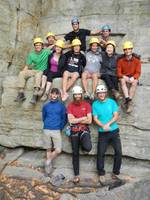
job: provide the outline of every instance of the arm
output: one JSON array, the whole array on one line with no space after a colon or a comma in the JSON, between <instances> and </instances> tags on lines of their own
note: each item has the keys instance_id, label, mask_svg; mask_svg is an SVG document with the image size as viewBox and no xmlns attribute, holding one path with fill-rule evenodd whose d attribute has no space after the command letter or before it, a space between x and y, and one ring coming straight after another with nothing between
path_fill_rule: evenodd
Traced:
<instances>
[{"instance_id":1,"label":"arm","mask_svg":"<svg viewBox=\"0 0 150 200\"><path fill-rule=\"evenodd\" d=\"M93 31L93 29L90 33L91 37L93 35L100 35L101 31L102 30L99 30Z\"/></svg>"},{"instance_id":2,"label":"arm","mask_svg":"<svg viewBox=\"0 0 150 200\"><path fill-rule=\"evenodd\" d=\"M43 106L42 111L42 119L44 123L46 116L45 106Z\"/></svg>"},{"instance_id":3,"label":"arm","mask_svg":"<svg viewBox=\"0 0 150 200\"><path fill-rule=\"evenodd\" d=\"M61 124L61 131L63 129L67 122L67 112L65 106L64 105L62 106L61 119L62 119Z\"/></svg>"},{"instance_id":4,"label":"arm","mask_svg":"<svg viewBox=\"0 0 150 200\"><path fill-rule=\"evenodd\" d=\"M117 75L120 79L121 78L123 77L121 65L120 61L121 60L117 61Z\"/></svg>"},{"instance_id":5,"label":"arm","mask_svg":"<svg viewBox=\"0 0 150 200\"><path fill-rule=\"evenodd\" d=\"M136 67L136 71L133 77L135 78L133 79L138 79L140 77L141 73L141 62L139 60Z\"/></svg>"},{"instance_id":6,"label":"arm","mask_svg":"<svg viewBox=\"0 0 150 200\"><path fill-rule=\"evenodd\" d=\"M92 114L90 113L88 113L85 119L80 122L83 124L91 124L92 122Z\"/></svg>"},{"instance_id":7,"label":"arm","mask_svg":"<svg viewBox=\"0 0 150 200\"><path fill-rule=\"evenodd\" d=\"M68 119L69 123L73 124L82 123L82 121L87 120L87 116L79 118L75 118L73 114L68 114Z\"/></svg>"}]
</instances>

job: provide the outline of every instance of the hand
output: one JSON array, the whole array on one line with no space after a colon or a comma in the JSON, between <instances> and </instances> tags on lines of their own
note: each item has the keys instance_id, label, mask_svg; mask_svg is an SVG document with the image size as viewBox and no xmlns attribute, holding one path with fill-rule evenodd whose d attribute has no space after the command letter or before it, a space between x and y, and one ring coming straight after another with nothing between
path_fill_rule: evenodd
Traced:
<instances>
[{"instance_id":1,"label":"hand","mask_svg":"<svg viewBox=\"0 0 150 200\"><path fill-rule=\"evenodd\" d=\"M123 78L126 82L130 82L130 78L129 77L124 75Z\"/></svg>"},{"instance_id":2,"label":"hand","mask_svg":"<svg viewBox=\"0 0 150 200\"><path fill-rule=\"evenodd\" d=\"M109 124L105 124L103 127L104 130L106 131L110 131L110 129L111 129Z\"/></svg>"},{"instance_id":3,"label":"hand","mask_svg":"<svg viewBox=\"0 0 150 200\"><path fill-rule=\"evenodd\" d=\"M130 77L129 79L131 84L132 82L133 84L134 78L134 77Z\"/></svg>"}]
</instances>

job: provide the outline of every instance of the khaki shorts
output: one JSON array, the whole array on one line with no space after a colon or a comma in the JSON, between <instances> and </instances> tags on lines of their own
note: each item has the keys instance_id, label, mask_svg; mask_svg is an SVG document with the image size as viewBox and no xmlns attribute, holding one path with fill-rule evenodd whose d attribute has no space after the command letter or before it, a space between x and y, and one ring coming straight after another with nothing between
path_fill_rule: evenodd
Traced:
<instances>
[{"instance_id":1,"label":"khaki shorts","mask_svg":"<svg viewBox=\"0 0 150 200\"><path fill-rule=\"evenodd\" d=\"M46 148L48 149L52 147L52 142L53 144L53 148L54 148L60 151L62 150L62 139L60 130L52 130L44 129L45 138Z\"/></svg>"}]
</instances>

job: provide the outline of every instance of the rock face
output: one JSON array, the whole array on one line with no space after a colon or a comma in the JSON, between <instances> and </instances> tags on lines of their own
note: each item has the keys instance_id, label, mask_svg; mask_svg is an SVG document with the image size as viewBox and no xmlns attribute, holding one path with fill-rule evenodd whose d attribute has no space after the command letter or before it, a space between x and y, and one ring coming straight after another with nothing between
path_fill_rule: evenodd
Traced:
<instances>
[{"instance_id":1,"label":"rock face","mask_svg":"<svg viewBox=\"0 0 150 200\"><path fill-rule=\"evenodd\" d=\"M123 41L128 39L133 41L135 46L135 52L141 54L143 63L142 68L142 73L134 102L134 110L131 115L126 115L121 109L119 123L123 149L123 156L131 157L135 159L140 160L145 163L145 160L150 160L150 130L149 126L150 122L150 103L149 99L150 89L150 71L149 64L150 58L149 54L150 50L150 44L147 39L150 35L150 24L149 20L150 14L150 4L149 0L142 1L116 0L103 1L65 0L64 1L58 0L41 0L27 1L18 0L14 1L6 0L1 2L0 7L2 11L0 17L1 26L0 33L0 145L8 147L19 147L46 148L42 132L42 128L41 113L42 103L38 103L36 106L32 106L29 102L32 95L33 78L29 79L26 86L26 101L22 104L15 103L14 100L17 94L17 76L19 72L23 67L26 55L32 47L32 41L35 36L40 36L45 37L47 31L52 31L58 35L58 38L62 38L63 35L71 30L70 19L74 16L78 16L80 20L80 27L95 30L99 28L103 24L107 23L111 25L114 39L118 45L117 50L121 52L121 45ZM137 195L143 191L147 192L144 187L144 184L149 185L149 181L144 181L142 188L142 183L134 185L133 189L128 189L124 199L138 199L142 198L146 200L150 197L140 195L135 197L131 196L138 190ZM63 159L57 162L63 163L64 158L70 166L70 158L71 148L67 137L63 133ZM96 152L97 138L96 126L91 126L93 150L90 153L90 160L94 161ZM53 85L60 87L61 81L59 78ZM84 155L86 165L82 163L84 168L90 163ZM114 193L111 197L115 199L120 199ZM113 154L110 148L107 154ZM109 196L101 198L104 199L109 199ZM66 174L68 174L69 166L66 170ZM79 196L79 199L84 199L84 197ZM1 163L2 169L5 163ZM120 193L117 195L124 195L124 193ZM78 84L82 84L79 79ZM92 193L90 198L93 199ZM144 64L145 60L148 63ZM85 198L88 199L86 194ZM41 164L39 162L37 166Z\"/></svg>"}]
</instances>

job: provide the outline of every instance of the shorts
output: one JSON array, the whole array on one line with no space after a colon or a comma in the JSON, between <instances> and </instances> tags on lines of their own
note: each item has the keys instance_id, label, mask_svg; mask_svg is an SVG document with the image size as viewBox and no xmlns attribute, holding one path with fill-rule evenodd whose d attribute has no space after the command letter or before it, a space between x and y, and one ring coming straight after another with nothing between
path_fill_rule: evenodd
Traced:
<instances>
[{"instance_id":1,"label":"shorts","mask_svg":"<svg viewBox=\"0 0 150 200\"><path fill-rule=\"evenodd\" d=\"M52 130L44 129L45 139L45 144L47 145L45 145L47 149L52 148L56 149L60 151L62 150L62 139L60 130Z\"/></svg>"}]
</instances>

